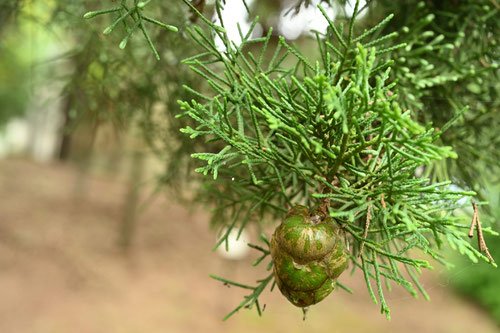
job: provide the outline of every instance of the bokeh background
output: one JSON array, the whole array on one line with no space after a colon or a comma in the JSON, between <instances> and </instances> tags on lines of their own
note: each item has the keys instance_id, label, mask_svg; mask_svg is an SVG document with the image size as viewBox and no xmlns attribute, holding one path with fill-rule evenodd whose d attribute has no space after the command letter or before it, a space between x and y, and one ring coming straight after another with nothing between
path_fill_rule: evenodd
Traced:
<instances>
[{"instance_id":1,"label":"bokeh background","mask_svg":"<svg viewBox=\"0 0 500 333\"><path fill-rule=\"evenodd\" d=\"M98 1L3 0L0 4L0 296L0 332L256 332L491 332L500 332L500 272L484 264L473 264L449 250L450 259L457 265L453 270L446 270L436 262L434 271L424 271L421 279L432 300L415 299L398 287L386 295L392 319L389 323L371 301L361 275L345 276L342 281L356 292L352 296L340 289L309 311L304 322L300 309L294 307L276 291L263 293L261 303L266 305L262 318L253 310L242 310L224 323L220 320L242 300L246 290L226 286L208 276L212 273L250 284L261 276L261 271L249 265L258 256L247 248L245 242L257 240L259 231L270 234L276 221L270 221L261 229L249 227L241 240L232 244L230 252L211 251L222 228L212 220L198 187L200 179L189 156L201 144L182 139L178 131L183 122L175 118L177 99L189 97L181 85L199 86L201 81L179 62L197 51L187 42L184 27L191 24L190 13L180 0L162 4L150 15L181 28L179 34L151 29L162 60L157 62L141 36L133 36L124 50L118 48L122 35L101 35L110 18L102 16L91 22L81 18L86 11L114 5ZM308 31L326 29L313 5L293 16L295 1L248 1L263 18L256 34L265 33L270 27L299 45L309 46ZM484 189L491 208L484 220L496 221L500 215L499 187L493 182L499 174L492 174L490 186ZM224 13L228 25L248 25L245 9L239 1L229 0ZM487 239L492 255L500 261L498 236ZM332 14L352 11L352 4L340 5L326 8ZM211 2L207 1L206 15L210 15Z\"/></svg>"}]
</instances>

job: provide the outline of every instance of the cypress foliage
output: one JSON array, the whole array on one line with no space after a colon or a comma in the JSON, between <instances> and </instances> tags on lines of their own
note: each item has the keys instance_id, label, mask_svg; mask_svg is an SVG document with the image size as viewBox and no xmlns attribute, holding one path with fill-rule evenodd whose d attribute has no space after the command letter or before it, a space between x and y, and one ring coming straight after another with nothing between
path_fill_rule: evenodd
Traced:
<instances>
[{"instance_id":1,"label":"cypress foliage","mask_svg":"<svg viewBox=\"0 0 500 333\"><path fill-rule=\"evenodd\" d=\"M310 60L281 37L270 60L263 58L272 36L272 30L264 37L251 40L253 25L247 33L240 32L242 43L235 46L228 37L219 12L220 27L205 20L209 27L207 33L196 27L187 31L202 49L201 53L183 61L210 85L210 91L195 91L186 86L200 101L180 101L181 108L186 111L179 117L189 116L200 124L195 128L187 127L181 131L193 137L204 136L218 151L196 153L191 156L207 163L196 170L217 180L211 188L212 193L218 200L220 217L230 222L228 230L217 245L222 244L233 227L244 228L250 222L258 222L270 215L278 216L298 202L307 206L326 205L331 216L346 230L351 244L351 266L362 270L373 301L381 303L381 310L389 319L389 309L384 299L382 283L396 282L416 296L417 288L424 297L429 298L416 277L421 268L430 268L429 261L412 258L412 249L419 249L441 263L448 265L438 252L444 241L472 258L490 259L472 246L466 238L467 218L453 213L463 205L458 203L459 198L477 195L472 191L454 191L449 188L451 181L435 181L415 175L417 167L457 156L450 147L436 143L466 111L466 107L455 109L449 120L438 129L418 122L419 114L408 107L418 108L427 88L436 84L445 85L447 78L425 79L420 74L418 96L409 96L405 84L400 91L396 81L401 77L409 82L411 78L400 73L413 73L405 66L397 66L393 56L401 62L402 52L411 63L414 43L394 41L396 33L381 33L394 15L389 15L373 27L356 34L355 24L359 1L345 30L339 27L322 11L329 24L327 35L316 34L320 59L316 61ZM271 280L271 274L253 286L242 286L253 291L237 308L255 305L259 312L258 296ZM443 38L437 38L422 49L431 51ZM245 52L245 46L259 43L258 52ZM237 283L220 277L214 277L229 284L241 286ZM223 50L214 43L217 38L224 44ZM438 50L451 48L446 44L437 46ZM269 251L260 249L265 257ZM391 66L398 68L393 75ZM378 292L373 292L372 281Z\"/></svg>"},{"instance_id":2,"label":"cypress foliage","mask_svg":"<svg viewBox=\"0 0 500 333\"><path fill-rule=\"evenodd\" d=\"M191 156L201 162L196 171L206 176L200 197L216 205L213 219L227 230L215 247L226 244L231 230L282 218L290 207L297 204L324 208L345 231L350 247L350 268L362 271L372 300L381 305L381 312L390 317L382 285L399 284L414 296L429 297L417 279L421 269L431 267L428 260L413 258L418 249L446 266L451 266L439 252L445 243L474 261L483 260L496 267L484 244L477 249L467 238L471 218L464 213L475 196L483 207L485 183L499 183L490 176L498 174L498 73L498 4L494 1L368 1L362 9L356 1L353 17L337 16L334 22L319 5L329 26L327 34L315 33L317 56L311 56L281 37L276 41L271 28L263 37L251 38L258 21L257 17L248 31L239 30L241 44L235 44L228 36L221 14L225 1L216 0L214 11L218 18L217 25L202 15L199 1L185 1L192 13L198 15L199 25L184 30L200 51L183 61L206 85L187 84L183 87L192 97L179 100L182 112L175 118L182 122L182 134L202 143ZM116 12L116 18L104 32L109 33L119 24L124 24L126 34L119 46L124 47L129 37L139 28L157 59L160 55L144 27L144 21L172 30L177 30L141 13L148 2L122 2L119 7L86 13L87 18ZM226 318L242 308L255 306L260 315L259 295L267 288L274 286L272 273L268 272L253 287L213 275L224 283L251 290L249 294ZM253 265L269 260L269 239L262 234L261 245L249 244L263 255ZM478 225L478 233L496 234L491 228ZM313 2L302 0L293 8L299 11ZM344 275L338 285L350 292ZM252 5L245 4L249 13L262 2L257 1ZM344 3L340 1L321 1L322 5ZM268 261L265 271L271 271L272 262Z\"/></svg>"}]
</instances>

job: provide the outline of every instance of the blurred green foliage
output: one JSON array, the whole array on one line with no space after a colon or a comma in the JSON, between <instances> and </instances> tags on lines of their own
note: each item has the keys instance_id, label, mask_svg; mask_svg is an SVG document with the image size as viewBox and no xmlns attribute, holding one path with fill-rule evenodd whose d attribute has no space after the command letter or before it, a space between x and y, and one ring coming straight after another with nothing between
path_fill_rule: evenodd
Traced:
<instances>
[{"instance_id":1,"label":"blurred green foliage","mask_svg":"<svg viewBox=\"0 0 500 333\"><path fill-rule=\"evenodd\" d=\"M11 0L0 3L0 128L5 125L10 118L21 115L24 113L27 106L29 90L28 85L30 74L29 62L26 58L26 48L19 45L20 37L15 26L11 25L12 18L15 16L19 9L20 1L14 0Z\"/></svg>"},{"instance_id":2,"label":"blurred green foliage","mask_svg":"<svg viewBox=\"0 0 500 333\"><path fill-rule=\"evenodd\" d=\"M30 64L24 56L24 49L20 48L17 41L11 40L0 40L0 127L4 126L11 117L24 115L29 99Z\"/></svg>"}]
</instances>

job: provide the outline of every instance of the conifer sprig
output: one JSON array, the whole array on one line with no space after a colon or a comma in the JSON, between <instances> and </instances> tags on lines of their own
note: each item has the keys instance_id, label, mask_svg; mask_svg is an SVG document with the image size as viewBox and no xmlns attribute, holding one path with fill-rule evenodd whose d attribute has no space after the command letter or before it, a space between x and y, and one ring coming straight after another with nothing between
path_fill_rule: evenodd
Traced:
<instances>
[{"instance_id":1,"label":"conifer sprig","mask_svg":"<svg viewBox=\"0 0 500 333\"><path fill-rule=\"evenodd\" d=\"M148 22L159 26L163 28L174 32L178 31L177 27L163 23L155 19L149 17L143 14L144 7L152 0L142 1L134 0L132 5L128 5L126 0L122 0L119 6L107 9L88 12L82 16L86 19L90 19L100 15L113 13L117 14L112 24L107 27L102 33L106 35L109 34L121 23L123 24L126 34L118 46L122 49L125 48L130 37L139 29L142 33L157 60L160 60L160 57L143 22Z\"/></svg>"},{"instance_id":2,"label":"conifer sprig","mask_svg":"<svg viewBox=\"0 0 500 333\"><path fill-rule=\"evenodd\" d=\"M390 78L398 81L401 106L415 110L421 122L433 122L436 127L441 127L466 105L471 108L456 123L452 131L445 132L440 139L445 144L452 145L461 158L451 161L432 164L425 168L425 173L435 181L447 180L452 173L458 187L479 189L478 194L479 199L485 200L484 188L499 183L499 179L490 177L500 171L500 154L496 144L490 144L497 141L496 127L499 123L498 111L500 106L498 95L500 88L498 73L500 45L495 37L500 28L498 17L499 7L489 0L461 0L459 6L452 2L428 2L413 0L405 4L405 15L398 18L398 23L385 28L383 33L389 33L398 28L400 33L396 40L406 42L407 46L390 55L396 62ZM376 7L382 9L381 15L392 10L398 10L399 5L391 1L379 0ZM486 213L491 213L491 207L484 207Z\"/></svg>"},{"instance_id":3,"label":"conifer sprig","mask_svg":"<svg viewBox=\"0 0 500 333\"><path fill-rule=\"evenodd\" d=\"M272 33L254 40L250 39L254 23L247 34L241 34L242 42L238 45L231 41L224 30L207 20L208 33L197 27L187 30L204 52L183 61L208 82L211 91L198 91L185 87L204 102L179 101L184 113L179 116L189 116L200 124L195 128L188 127L181 130L193 137L203 136L213 143L214 151L191 155L207 163L195 171L213 175L211 190L219 201L218 216L228 222L229 230L217 245L222 244L232 228L244 228L250 221L261 221L273 211L276 217L293 204L312 206L327 203L329 214L345 229L351 249L351 266L362 270L372 299L381 305L381 310L389 319L389 309L384 298L383 283L390 287L391 280L405 288L416 298L419 292L426 298L429 297L417 279L421 268L432 268L427 260L413 258L414 250L421 250L436 261L449 265L438 252L444 241L476 261L480 259L493 263L467 240L465 217L456 213L463 206L458 199L474 197L475 191L450 191L450 182L433 183L415 175L419 166L446 158L458 158L450 147L438 145L436 141L442 132L419 123L413 118L411 110L403 109L399 103L397 87L390 79L392 61L386 57L407 44L386 44L395 34L380 37L376 34L393 16L388 17L375 27L355 37L353 25L358 9L358 1L348 30L339 30L320 7L331 28L326 35L316 34L321 61L311 61L283 38L278 40L271 61L261 56L272 43ZM253 287L217 277L222 282L254 290L228 317L247 304L256 304L259 312L258 297L273 278L269 275ZM247 50L256 44L262 45L257 54ZM457 116L442 128L449 128ZM222 42L223 48L215 43L216 38ZM372 279L377 290L373 292ZM222 28L224 23L218 12ZM493 233L489 228L482 231Z\"/></svg>"}]
</instances>

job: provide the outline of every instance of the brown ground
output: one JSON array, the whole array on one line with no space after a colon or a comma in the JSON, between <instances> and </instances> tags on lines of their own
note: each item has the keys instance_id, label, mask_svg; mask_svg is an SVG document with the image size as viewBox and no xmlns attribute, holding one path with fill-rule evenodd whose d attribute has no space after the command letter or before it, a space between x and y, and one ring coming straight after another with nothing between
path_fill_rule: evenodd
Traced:
<instances>
[{"instance_id":1,"label":"brown ground","mask_svg":"<svg viewBox=\"0 0 500 333\"><path fill-rule=\"evenodd\" d=\"M236 288L228 288L208 277L210 272L248 283L264 275L263 268L250 268L251 257L240 262L228 262L209 250L214 245L214 235L208 231L207 214L189 213L186 208L158 199L141 214L132 253L126 257L117 249L116 242L125 187L117 182L95 177L88 179L86 197L75 196L77 173L70 167L58 165L40 165L20 160L7 160L0 163L0 333L131 332L304 332L499 332L498 328L481 309L451 294L446 287L447 281L438 281L436 275L424 274L424 283L433 301L415 300L396 286L388 296L392 319L389 323L367 296L366 288L359 274L341 280L357 292L353 296L339 290L309 311L307 320L303 323L301 311L291 305L277 292L263 294L262 302L268 304L262 318L258 318L255 311L243 310L223 324L220 319L240 301L245 292Z\"/></svg>"}]
</instances>

